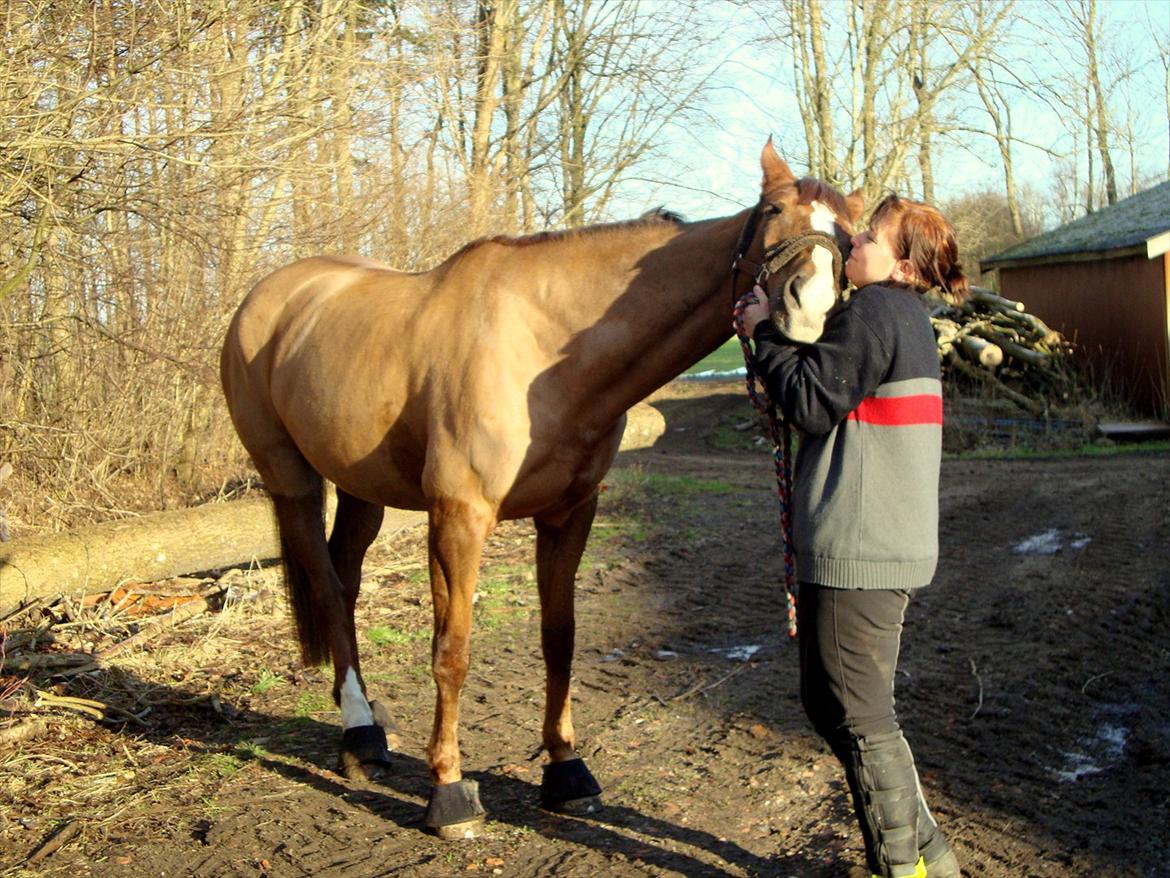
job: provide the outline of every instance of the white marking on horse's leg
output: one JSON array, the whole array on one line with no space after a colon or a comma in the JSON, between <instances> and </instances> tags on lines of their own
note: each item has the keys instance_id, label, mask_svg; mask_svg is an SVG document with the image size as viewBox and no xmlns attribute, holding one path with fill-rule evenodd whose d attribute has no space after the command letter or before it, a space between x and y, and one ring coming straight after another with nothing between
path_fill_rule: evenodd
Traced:
<instances>
[{"instance_id":1,"label":"white marking on horse's leg","mask_svg":"<svg viewBox=\"0 0 1170 878\"><path fill-rule=\"evenodd\" d=\"M343 729L348 729L360 726L374 725L373 715L368 702L360 686L355 672L352 667L347 669L345 680L340 693L340 701L341 717Z\"/></svg>"}]
</instances>

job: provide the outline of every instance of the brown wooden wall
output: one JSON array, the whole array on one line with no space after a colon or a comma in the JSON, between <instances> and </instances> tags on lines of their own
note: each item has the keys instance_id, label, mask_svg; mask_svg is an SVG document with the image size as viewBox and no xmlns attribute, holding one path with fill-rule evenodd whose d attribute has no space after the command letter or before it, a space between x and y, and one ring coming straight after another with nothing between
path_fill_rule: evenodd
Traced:
<instances>
[{"instance_id":1,"label":"brown wooden wall","mask_svg":"<svg viewBox=\"0 0 1170 878\"><path fill-rule=\"evenodd\" d=\"M1108 389L1125 395L1144 412L1165 418L1170 412L1170 351L1168 345L1170 294L1170 253L1150 260L1143 254L1129 257L1004 268L1000 269L1001 294L1022 302L1027 309L1077 344L1077 357L1090 363L1097 382L1107 382Z\"/></svg>"}]
</instances>

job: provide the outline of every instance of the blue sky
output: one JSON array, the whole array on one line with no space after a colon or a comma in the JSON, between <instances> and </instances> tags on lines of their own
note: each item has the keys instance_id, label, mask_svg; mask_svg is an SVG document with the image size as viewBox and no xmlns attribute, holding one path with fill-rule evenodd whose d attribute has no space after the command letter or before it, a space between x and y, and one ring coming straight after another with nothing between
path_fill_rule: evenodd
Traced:
<instances>
[{"instance_id":1,"label":"blue sky","mask_svg":"<svg viewBox=\"0 0 1170 878\"><path fill-rule=\"evenodd\" d=\"M713 46L711 89L711 123L698 128L674 126L659 137L669 157L642 180L622 187L622 200L613 206L614 216L625 216L660 203L693 219L730 213L754 199L758 177L758 154L769 134L773 135L779 149L790 157L795 171L802 174L803 136L788 80L789 60L750 44L754 21L740 8L727 4L710 8L727 19L721 40ZM1170 42L1170 4L1160 0L1098 0L1108 41L1120 58L1136 60L1137 71L1114 96L1113 112L1132 117L1140 148L1135 151L1139 177L1164 179L1167 171L1166 77L1153 33L1159 33L1163 46ZM935 165L951 173L938 172L936 197L941 201L970 190L1002 189L1002 169L991 138L967 137L969 149L947 148ZM1070 152L1071 140L1055 111L1035 99L1014 107L1017 136L1057 152ZM1024 26L1018 46L1021 68L1032 66L1031 76L1057 79L1077 74L1076 63L1050 39ZM1019 146L1013 151L1017 181L1043 196L1062 168L1042 150ZM1017 0L1017 14L1031 19L1051 9L1045 0ZM1120 181L1128 186L1130 162L1128 149L1113 153ZM982 110L971 109L970 118L982 126Z\"/></svg>"}]
</instances>

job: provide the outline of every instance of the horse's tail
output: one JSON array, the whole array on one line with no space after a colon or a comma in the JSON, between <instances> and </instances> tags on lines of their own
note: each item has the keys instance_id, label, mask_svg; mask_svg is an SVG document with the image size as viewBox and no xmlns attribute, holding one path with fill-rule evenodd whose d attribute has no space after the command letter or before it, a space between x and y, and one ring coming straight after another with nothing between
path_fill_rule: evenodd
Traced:
<instances>
[{"instance_id":1,"label":"horse's tail","mask_svg":"<svg viewBox=\"0 0 1170 878\"><path fill-rule=\"evenodd\" d=\"M278 512L277 519L280 541L280 547L286 590L295 621L295 627L303 663L310 667L324 664L330 660L328 630L324 623L326 615L319 611L313 598L313 588L307 568L298 558L292 546L288 527ZM323 509L323 483L319 483L312 493L297 500L296 514L305 516L301 524L324 528Z\"/></svg>"}]
</instances>

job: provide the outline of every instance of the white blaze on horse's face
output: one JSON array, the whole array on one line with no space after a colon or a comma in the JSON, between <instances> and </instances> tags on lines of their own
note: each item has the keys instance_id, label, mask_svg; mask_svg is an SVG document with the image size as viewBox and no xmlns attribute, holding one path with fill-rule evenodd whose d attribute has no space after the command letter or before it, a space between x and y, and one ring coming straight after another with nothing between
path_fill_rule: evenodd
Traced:
<instances>
[{"instance_id":1,"label":"white blaze on horse's face","mask_svg":"<svg viewBox=\"0 0 1170 878\"><path fill-rule=\"evenodd\" d=\"M826 247L814 246L812 252L813 274L800 282L797 290L799 303L786 291L784 297L784 312L775 316L780 329L791 339L802 342L814 342L822 333L825 319L839 297L838 280L834 271L832 254ZM819 201L813 201L810 219L812 229L836 237L837 225L835 212Z\"/></svg>"},{"instance_id":2,"label":"white blaze on horse's face","mask_svg":"<svg viewBox=\"0 0 1170 878\"><path fill-rule=\"evenodd\" d=\"M340 703L341 717L343 729L348 729L363 726L369 726L374 724L372 712L352 667L347 669L345 679L340 694Z\"/></svg>"}]
</instances>

